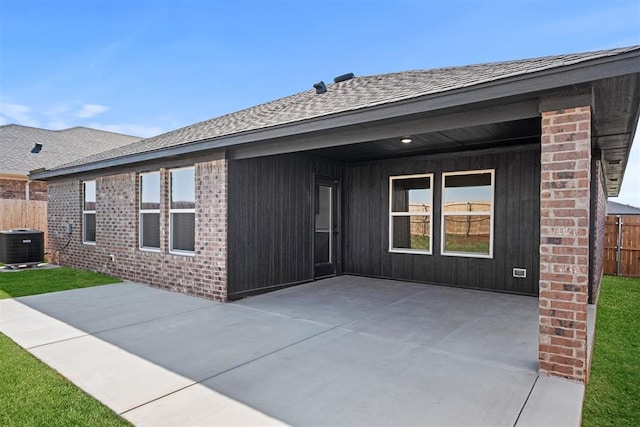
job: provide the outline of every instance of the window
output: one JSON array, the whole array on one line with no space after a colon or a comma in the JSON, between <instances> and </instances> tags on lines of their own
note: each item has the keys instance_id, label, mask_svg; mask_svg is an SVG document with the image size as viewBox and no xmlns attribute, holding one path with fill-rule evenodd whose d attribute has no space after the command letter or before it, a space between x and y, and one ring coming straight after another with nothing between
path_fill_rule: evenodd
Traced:
<instances>
[{"instance_id":1,"label":"window","mask_svg":"<svg viewBox=\"0 0 640 427\"><path fill-rule=\"evenodd\" d=\"M83 243L91 244L95 244L96 240L96 181L85 181L83 184L83 216L82 220L83 224Z\"/></svg>"},{"instance_id":2,"label":"window","mask_svg":"<svg viewBox=\"0 0 640 427\"><path fill-rule=\"evenodd\" d=\"M491 258L493 254L493 222L494 170L443 173L441 253L445 255Z\"/></svg>"},{"instance_id":3,"label":"window","mask_svg":"<svg viewBox=\"0 0 640 427\"><path fill-rule=\"evenodd\" d=\"M170 251L181 253L193 253L195 249L195 172L193 167L187 168L175 169L170 171Z\"/></svg>"},{"instance_id":4,"label":"window","mask_svg":"<svg viewBox=\"0 0 640 427\"><path fill-rule=\"evenodd\" d=\"M390 207L389 230L389 252L431 254L432 248L432 190L433 174L428 174L390 177L389 192Z\"/></svg>"},{"instance_id":5,"label":"window","mask_svg":"<svg viewBox=\"0 0 640 427\"><path fill-rule=\"evenodd\" d=\"M148 250L160 250L160 172L153 172L148 173L140 174L140 191L139 214L139 228L140 248Z\"/></svg>"}]
</instances>

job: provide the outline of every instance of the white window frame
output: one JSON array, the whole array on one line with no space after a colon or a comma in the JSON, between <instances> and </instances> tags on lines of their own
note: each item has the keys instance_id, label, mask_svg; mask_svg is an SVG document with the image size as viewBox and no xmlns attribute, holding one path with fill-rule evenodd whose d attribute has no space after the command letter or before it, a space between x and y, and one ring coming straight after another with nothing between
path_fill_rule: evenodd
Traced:
<instances>
[{"instance_id":1,"label":"white window frame","mask_svg":"<svg viewBox=\"0 0 640 427\"><path fill-rule=\"evenodd\" d=\"M493 259L494 235L494 220L495 198L495 169L484 169L482 170L471 170L465 171L443 172L442 175L441 207L441 231L440 252L442 256L448 256ZM491 207L490 211L458 212L453 212L445 213L444 209L445 199L445 184L447 176L471 175L478 174L485 174L490 172L491 178ZM459 252L445 251L445 241L446 233L445 216L490 216L490 239L489 254L483 254L468 252Z\"/></svg>"},{"instance_id":2,"label":"white window frame","mask_svg":"<svg viewBox=\"0 0 640 427\"><path fill-rule=\"evenodd\" d=\"M189 209L171 209L172 199L172 183L171 174L176 171L192 169L194 172L194 194L195 192L195 166L185 167L169 169L169 196L168 200L169 204L169 232L170 238L169 249L169 253L178 255L191 256L195 256L195 241L194 244L194 251L190 251L177 249L173 249L173 239L174 235L173 230L173 213L194 213L194 229L195 227L195 208ZM195 229L194 232L195 235Z\"/></svg>"},{"instance_id":3,"label":"white window frame","mask_svg":"<svg viewBox=\"0 0 640 427\"><path fill-rule=\"evenodd\" d=\"M389 236L389 252L394 253L419 254L426 255L431 255L433 252L433 207L434 173L428 173L426 174L419 174L392 176L389 177L389 196L388 200L389 206L389 224L388 228ZM393 212L393 182L397 180L411 179L414 178L429 178L430 190L430 198L429 202L431 207L431 212ZM429 242L429 249L427 250L404 248L393 248L393 219L396 217L403 217L405 216L420 216L429 217L429 231L430 235Z\"/></svg>"},{"instance_id":4,"label":"white window frame","mask_svg":"<svg viewBox=\"0 0 640 427\"><path fill-rule=\"evenodd\" d=\"M97 223L96 210L86 210L86 192L85 188L87 183L93 183L95 190L95 202L97 206L97 185L95 180L87 180L82 182L82 243L89 245L96 245L96 240L91 241L86 239L86 219L85 219L87 215L94 215L94 222L97 230Z\"/></svg>"},{"instance_id":5,"label":"white window frame","mask_svg":"<svg viewBox=\"0 0 640 427\"><path fill-rule=\"evenodd\" d=\"M143 246L143 214L157 213L160 218L160 207L157 209L142 209L142 194L143 196L142 185L143 177L147 175L151 175L156 174L159 176L159 184L158 193L160 204L162 199L161 195L162 181L162 176L160 171L151 171L153 172L140 173L139 176L139 221L138 225L139 229L139 249L143 251L156 252L160 252L162 243L162 235L160 238L159 247ZM157 231L160 233L160 230Z\"/></svg>"}]
</instances>

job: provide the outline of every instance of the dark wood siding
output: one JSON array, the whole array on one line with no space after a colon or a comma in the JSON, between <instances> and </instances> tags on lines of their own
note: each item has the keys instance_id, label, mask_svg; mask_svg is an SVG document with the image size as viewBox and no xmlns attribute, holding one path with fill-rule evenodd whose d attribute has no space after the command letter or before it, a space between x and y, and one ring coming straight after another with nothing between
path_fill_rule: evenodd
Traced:
<instances>
[{"instance_id":1,"label":"dark wood siding","mask_svg":"<svg viewBox=\"0 0 640 427\"><path fill-rule=\"evenodd\" d=\"M505 151L485 152L481 154L463 153L447 156L423 156L346 165L344 180L345 208L343 214L343 269L344 273L494 290L533 295L538 294L539 242L539 211L540 153L537 146L524 146ZM472 170L495 169L494 224L494 240L493 259L488 259L440 255L440 233L442 172ZM434 172L433 241L433 255L390 253L388 249L388 188L389 176L414 174ZM512 277L512 268L526 268L527 276L524 280Z\"/></svg>"},{"instance_id":2,"label":"dark wood siding","mask_svg":"<svg viewBox=\"0 0 640 427\"><path fill-rule=\"evenodd\" d=\"M312 237L312 186L314 174L330 176L341 178L343 166L339 163L300 154L293 154L232 161L229 162L228 199L228 295L231 300L261 290L313 280Z\"/></svg>"}]
</instances>

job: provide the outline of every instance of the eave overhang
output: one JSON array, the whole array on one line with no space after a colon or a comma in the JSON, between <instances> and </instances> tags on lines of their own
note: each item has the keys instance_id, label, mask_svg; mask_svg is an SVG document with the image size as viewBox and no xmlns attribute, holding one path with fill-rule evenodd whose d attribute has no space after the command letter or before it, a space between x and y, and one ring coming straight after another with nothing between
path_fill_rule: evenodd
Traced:
<instances>
[{"instance_id":1,"label":"eave overhang","mask_svg":"<svg viewBox=\"0 0 640 427\"><path fill-rule=\"evenodd\" d=\"M339 135L357 132L364 128L376 135L381 128L392 133L395 125L398 136L403 133L403 126L415 126L420 117L436 117L440 129L466 126L469 114L489 108L503 110L507 117L515 104L519 107L513 119L537 116L539 94L548 93L558 89L591 84L613 78L625 78L637 81L640 74L640 50L634 50L621 54L568 65L563 67L531 72L429 95L281 125L173 146L157 150L47 171L32 171L31 179L46 180L51 178L84 173L154 161L160 158L182 156L192 156L202 152L225 151L229 158L239 158L315 149L355 143L352 138L335 138ZM633 131L615 137L619 152L626 152L625 160L616 173L621 181L638 119L638 94L631 94L636 101L633 110L629 112L629 119L633 121ZM606 145L606 131L603 136L593 135ZM615 196L616 188L609 188L610 196Z\"/></svg>"}]
</instances>

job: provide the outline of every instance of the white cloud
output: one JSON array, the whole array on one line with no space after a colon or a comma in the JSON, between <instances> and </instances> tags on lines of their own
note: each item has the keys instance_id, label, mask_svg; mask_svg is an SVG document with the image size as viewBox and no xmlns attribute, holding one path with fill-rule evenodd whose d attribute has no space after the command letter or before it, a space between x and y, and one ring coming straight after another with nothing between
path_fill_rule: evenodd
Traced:
<instances>
[{"instance_id":1,"label":"white cloud","mask_svg":"<svg viewBox=\"0 0 640 427\"><path fill-rule=\"evenodd\" d=\"M93 122L87 124L86 119L91 119L109 110L108 106L97 104L81 104L77 102L60 102L39 108L32 108L26 105L16 103L0 101L0 125L13 124L36 127L43 127L47 129L56 130L66 129L77 126L82 126L135 136L146 137L154 136L167 131L159 126L148 126L141 124L126 123L122 124L108 124ZM173 122L165 117L162 121L166 123Z\"/></svg>"},{"instance_id":2,"label":"white cloud","mask_svg":"<svg viewBox=\"0 0 640 427\"><path fill-rule=\"evenodd\" d=\"M109 107L97 104L83 104L81 109L75 113L75 116L82 118L91 118L103 113L110 109Z\"/></svg>"},{"instance_id":3,"label":"white cloud","mask_svg":"<svg viewBox=\"0 0 640 427\"><path fill-rule=\"evenodd\" d=\"M0 103L0 120L1 120L7 123L14 123L29 126L37 127L39 123L38 120L34 119L31 114L31 108L28 106L20 104L4 103Z\"/></svg>"}]
</instances>

